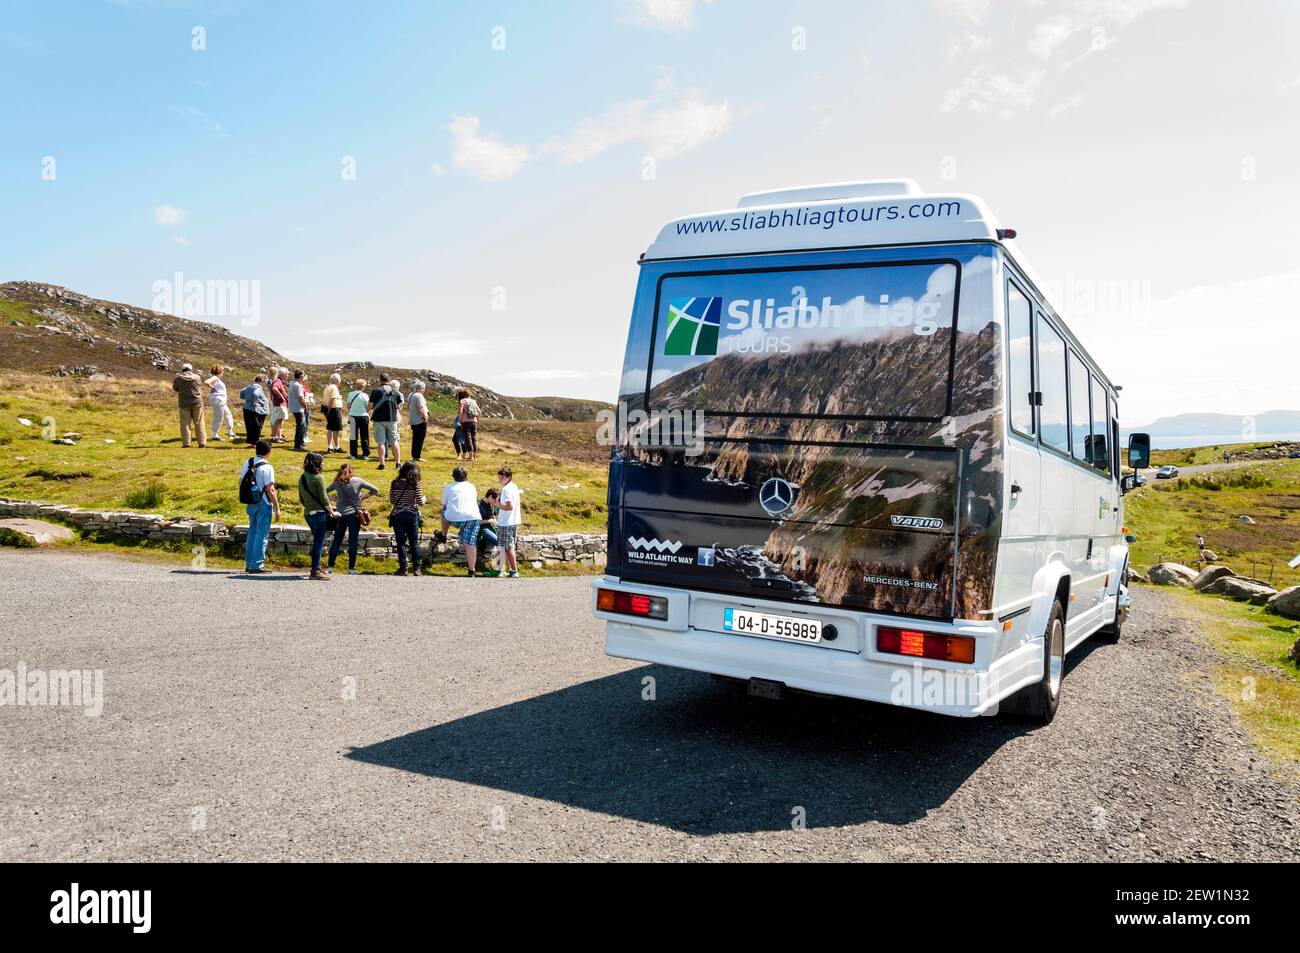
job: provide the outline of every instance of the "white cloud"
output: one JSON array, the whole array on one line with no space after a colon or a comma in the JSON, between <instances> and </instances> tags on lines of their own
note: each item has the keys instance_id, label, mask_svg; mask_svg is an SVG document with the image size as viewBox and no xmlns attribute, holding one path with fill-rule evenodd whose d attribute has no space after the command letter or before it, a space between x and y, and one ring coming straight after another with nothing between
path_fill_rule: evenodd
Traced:
<instances>
[{"instance_id":1,"label":"white cloud","mask_svg":"<svg viewBox=\"0 0 1300 953\"><path fill-rule=\"evenodd\" d=\"M188 218L188 211L168 204L157 204L152 211L155 223L161 226L168 227L178 226Z\"/></svg>"},{"instance_id":2,"label":"white cloud","mask_svg":"<svg viewBox=\"0 0 1300 953\"><path fill-rule=\"evenodd\" d=\"M973 33L968 31L961 36L949 40L947 47L947 54L949 59L955 59L966 53L979 53L989 48L992 40L986 35Z\"/></svg>"},{"instance_id":3,"label":"white cloud","mask_svg":"<svg viewBox=\"0 0 1300 953\"><path fill-rule=\"evenodd\" d=\"M1050 107L1048 111L1049 120L1057 118L1064 113L1079 106L1084 99L1084 93L1076 93L1067 99Z\"/></svg>"},{"instance_id":4,"label":"white cloud","mask_svg":"<svg viewBox=\"0 0 1300 953\"><path fill-rule=\"evenodd\" d=\"M183 246L189 246L191 242L187 236L181 235L172 235L172 241L177 244Z\"/></svg>"},{"instance_id":5,"label":"white cloud","mask_svg":"<svg viewBox=\"0 0 1300 953\"><path fill-rule=\"evenodd\" d=\"M193 131L213 140L223 140L231 138L220 122L212 117L203 110L193 106L168 105L168 110L188 120Z\"/></svg>"},{"instance_id":6,"label":"white cloud","mask_svg":"<svg viewBox=\"0 0 1300 953\"><path fill-rule=\"evenodd\" d=\"M707 101L697 90L686 90L676 103L656 106L649 100L633 100L616 104L600 115L581 120L566 133L545 143L540 151L569 163L583 162L618 146L633 142L639 143L649 154L660 159L672 158L694 149L721 135L733 122L733 110L727 101Z\"/></svg>"},{"instance_id":7,"label":"white cloud","mask_svg":"<svg viewBox=\"0 0 1300 953\"><path fill-rule=\"evenodd\" d=\"M948 92L939 105L941 111L950 111L964 104L973 111L983 113L995 108L1004 119L1030 109L1036 103L1045 73L1042 69L1032 68L992 74L985 65L980 65L965 77L961 84Z\"/></svg>"},{"instance_id":8,"label":"white cloud","mask_svg":"<svg viewBox=\"0 0 1300 953\"><path fill-rule=\"evenodd\" d=\"M1064 0L1031 27L1027 36L1015 32L1015 20L1010 21L1006 34L1012 43L1024 43L1029 56L1000 56L996 73L983 62L972 70L940 100L940 111L950 111L964 104L974 112L995 111L1005 119L1030 110L1060 85L1059 75L1091 55L1108 50L1116 41L1116 33L1152 11L1184 6L1187 0ZM989 47L987 34L965 29L948 41L947 48L950 60L966 52L982 52ZM941 0L939 5L973 23L982 24L990 12L987 3ZM1048 113L1052 117L1077 104L1075 97L1056 94L1058 101ZM1022 0L1016 13L1020 19L1041 7L1035 0ZM1067 49L1080 34L1087 34L1087 45L1072 56Z\"/></svg>"},{"instance_id":9,"label":"white cloud","mask_svg":"<svg viewBox=\"0 0 1300 953\"><path fill-rule=\"evenodd\" d=\"M480 355L498 343L484 339L467 338L456 334L435 332L381 336L373 332L356 331L356 343L339 346L322 344L294 350L294 358L315 363L327 363L349 361L370 361L398 366L435 366L449 358Z\"/></svg>"},{"instance_id":10,"label":"white cloud","mask_svg":"<svg viewBox=\"0 0 1300 953\"><path fill-rule=\"evenodd\" d=\"M1108 374L1125 388L1121 397L1122 419L1135 424L1182 412L1258 413L1271 409L1297 409L1293 348L1276 345L1294 338L1296 312L1295 301L1300 300L1300 271L1237 281L1192 287L1152 301L1147 318L1122 311L1072 322Z\"/></svg>"},{"instance_id":11,"label":"white cloud","mask_svg":"<svg viewBox=\"0 0 1300 953\"><path fill-rule=\"evenodd\" d=\"M513 178L528 160L529 150L525 145L509 143L495 136L480 132L480 119L474 115L454 115L446 127L452 136L453 144L452 161L454 165L485 181L498 181Z\"/></svg>"},{"instance_id":12,"label":"white cloud","mask_svg":"<svg viewBox=\"0 0 1300 953\"><path fill-rule=\"evenodd\" d=\"M672 31L691 27L697 0L630 0L631 11L623 20L638 26ZM701 0L707 4L712 0Z\"/></svg>"},{"instance_id":13,"label":"white cloud","mask_svg":"<svg viewBox=\"0 0 1300 953\"><path fill-rule=\"evenodd\" d=\"M982 22L988 14L990 0L938 0L938 6L950 15L976 23Z\"/></svg>"},{"instance_id":14,"label":"white cloud","mask_svg":"<svg viewBox=\"0 0 1300 953\"><path fill-rule=\"evenodd\" d=\"M1103 48L1111 42L1106 36L1106 27L1122 29L1147 13L1164 8L1184 6L1187 0L1073 0L1066 11L1057 13L1038 24L1029 43L1029 51L1044 61L1052 56L1056 48L1082 31L1087 30L1093 37L1091 49Z\"/></svg>"},{"instance_id":15,"label":"white cloud","mask_svg":"<svg viewBox=\"0 0 1300 953\"><path fill-rule=\"evenodd\" d=\"M329 327L313 327L305 333L314 336L335 336L353 334L373 334L382 330L377 326L366 324L352 324Z\"/></svg>"}]
</instances>

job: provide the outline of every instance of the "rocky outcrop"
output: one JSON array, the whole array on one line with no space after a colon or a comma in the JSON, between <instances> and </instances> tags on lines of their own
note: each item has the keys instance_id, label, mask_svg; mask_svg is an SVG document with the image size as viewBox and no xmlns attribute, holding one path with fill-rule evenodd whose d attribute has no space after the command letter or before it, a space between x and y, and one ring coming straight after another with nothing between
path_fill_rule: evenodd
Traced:
<instances>
[{"instance_id":1,"label":"rocky outcrop","mask_svg":"<svg viewBox=\"0 0 1300 953\"><path fill-rule=\"evenodd\" d=\"M1227 566L1217 565L1205 568L1191 583L1191 587L1200 592L1219 579L1226 576L1233 576L1237 574Z\"/></svg>"},{"instance_id":2,"label":"rocky outcrop","mask_svg":"<svg viewBox=\"0 0 1300 953\"><path fill-rule=\"evenodd\" d=\"M1293 619L1300 619L1300 586L1291 586L1278 592L1267 601L1265 611Z\"/></svg>"},{"instance_id":3,"label":"rocky outcrop","mask_svg":"<svg viewBox=\"0 0 1300 953\"><path fill-rule=\"evenodd\" d=\"M294 361L252 338L244 337L219 324L90 297L46 282L0 282L0 299L20 305L25 314L23 320L13 320L0 327L0 368L46 373L65 378L98 380L127 377L157 378L171 373L186 361L202 367L216 361L226 366L237 380L272 364L302 367L321 382L336 369L348 380L361 376L372 382L382 370L405 382L418 377L428 382L430 395L450 395L463 386L473 391L483 417L525 420L587 421L609 404L560 398L511 397L429 369L418 370L364 362L310 364Z\"/></svg>"},{"instance_id":4,"label":"rocky outcrop","mask_svg":"<svg viewBox=\"0 0 1300 953\"><path fill-rule=\"evenodd\" d=\"M1 518L0 523L0 542L10 542L21 547L45 546L72 540L75 535L65 526L36 519L20 518Z\"/></svg>"},{"instance_id":5,"label":"rocky outcrop","mask_svg":"<svg viewBox=\"0 0 1300 953\"><path fill-rule=\"evenodd\" d=\"M1170 562L1164 562L1152 566L1147 573L1147 580L1158 585L1173 585L1181 587L1189 587L1199 574L1194 570L1184 565Z\"/></svg>"},{"instance_id":6,"label":"rocky outcrop","mask_svg":"<svg viewBox=\"0 0 1300 953\"><path fill-rule=\"evenodd\" d=\"M1277 591L1262 581L1233 576L1224 576L1203 590L1206 594L1221 594L1240 601L1248 601L1256 605L1264 605Z\"/></svg>"}]
</instances>

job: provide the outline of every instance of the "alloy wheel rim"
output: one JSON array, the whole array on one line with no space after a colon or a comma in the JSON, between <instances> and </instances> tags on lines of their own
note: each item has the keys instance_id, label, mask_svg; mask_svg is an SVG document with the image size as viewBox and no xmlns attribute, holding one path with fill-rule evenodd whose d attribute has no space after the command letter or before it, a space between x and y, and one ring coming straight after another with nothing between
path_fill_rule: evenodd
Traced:
<instances>
[{"instance_id":1,"label":"alloy wheel rim","mask_svg":"<svg viewBox=\"0 0 1300 953\"><path fill-rule=\"evenodd\" d=\"M1053 698L1058 697L1063 674L1063 626L1059 619L1054 621L1051 633L1049 649L1049 691Z\"/></svg>"}]
</instances>

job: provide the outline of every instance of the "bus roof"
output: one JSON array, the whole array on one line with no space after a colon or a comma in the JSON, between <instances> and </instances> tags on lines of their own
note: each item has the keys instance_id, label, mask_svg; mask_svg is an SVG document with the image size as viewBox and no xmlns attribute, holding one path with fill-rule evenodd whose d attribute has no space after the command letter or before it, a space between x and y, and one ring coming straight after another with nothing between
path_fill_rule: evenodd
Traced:
<instances>
[{"instance_id":1,"label":"bus roof","mask_svg":"<svg viewBox=\"0 0 1300 953\"><path fill-rule=\"evenodd\" d=\"M1051 298L1022 251L1007 249L999 232L1001 226L986 204L975 195L951 193L925 193L913 179L881 179L816 185L748 193L732 208L675 219L666 224L642 257L643 262L753 254L972 241L987 241L999 244L1055 314L1074 345L1099 372L1101 368L1067 325L1068 320ZM1108 386L1114 387L1103 370Z\"/></svg>"},{"instance_id":2,"label":"bus roof","mask_svg":"<svg viewBox=\"0 0 1300 953\"><path fill-rule=\"evenodd\" d=\"M642 260L705 257L785 251L980 240L997 241L998 222L980 198L961 194L925 194L912 179L896 179L827 184L742 195L736 207L677 219L664 226Z\"/></svg>"}]
</instances>

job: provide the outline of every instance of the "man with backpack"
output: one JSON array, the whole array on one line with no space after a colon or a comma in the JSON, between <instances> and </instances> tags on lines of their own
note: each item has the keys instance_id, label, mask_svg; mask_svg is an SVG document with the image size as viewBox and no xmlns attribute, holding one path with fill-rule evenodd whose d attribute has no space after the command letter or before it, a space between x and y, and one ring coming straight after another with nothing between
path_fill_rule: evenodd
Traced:
<instances>
[{"instance_id":1,"label":"man with backpack","mask_svg":"<svg viewBox=\"0 0 1300 953\"><path fill-rule=\"evenodd\" d=\"M476 460L477 448L477 422L479 415L479 407L468 389L461 388L456 395L459 403L457 419L460 425L464 452L460 459L472 461Z\"/></svg>"},{"instance_id":2,"label":"man with backpack","mask_svg":"<svg viewBox=\"0 0 1300 953\"><path fill-rule=\"evenodd\" d=\"M398 412L402 402L400 393L391 386L389 375L382 372L379 378L380 386L370 394L369 406L372 435L378 447L379 463L378 470L384 470L388 452L391 448L394 466L400 466L400 449L397 432Z\"/></svg>"},{"instance_id":3,"label":"man with backpack","mask_svg":"<svg viewBox=\"0 0 1300 953\"><path fill-rule=\"evenodd\" d=\"M271 522L280 519L281 513L275 482L275 471L268 461L272 447L270 441L262 439L255 444L255 455L244 463L240 473L239 494L240 502L245 503L249 524L245 545L246 573L260 574L270 572L264 565Z\"/></svg>"}]
</instances>

